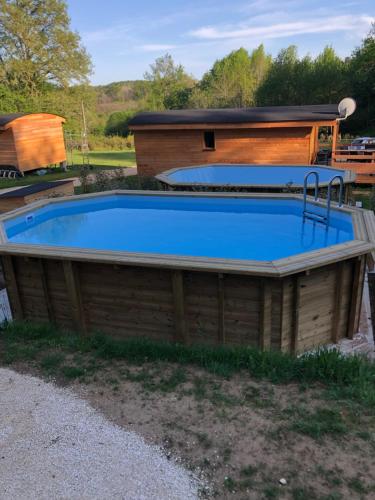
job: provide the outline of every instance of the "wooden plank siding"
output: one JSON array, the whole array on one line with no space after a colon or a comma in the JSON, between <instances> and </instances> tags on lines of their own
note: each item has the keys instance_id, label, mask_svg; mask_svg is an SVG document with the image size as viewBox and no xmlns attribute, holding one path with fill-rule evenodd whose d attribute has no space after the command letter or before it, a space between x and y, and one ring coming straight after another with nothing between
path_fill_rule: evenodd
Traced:
<instances>
[{"instance_id":1,"label":"wooden plank siding","mask_svg":"<svg viewBox=\"0 0 375 500\"><path fill-rule=\"evenodd\" d=\"M316 134L314 127L300 126L299 127L257 128L228 128L224 129L208 128L215 131L215 150L208 150L204 148L203 137L203 129L172 130L135 130L135 143L138 171L140 175L153 176L172 168L214 163L284 164L310 164L316 156Z\"/></svg>"},{"instance_id":2,"label":"wooden plank siding","mask_svg":"<svg viewBox=\"0 0 375 500\"><path fill-rule=\"evenodd\" d=\"M66 155L62 124L65 122L64 118L54 115L42 113L35 113L16 118L8 123L4 129L0 131L0 166L12 166L23 172L40 168L66 161Z\"/></svg>"},{"instance_id":3,"label":"wooden plank siding","mask_svg":"<svg viewBox=\"0 0 375 500\"><path fill-rule=\"evenodd\" d=\"M44 199L51 198L73 195L74 193L74 184L73 180L68 182L60 183L49 189L48 189L24 196L0 197L0 212L7 212L28 204Z\"/></svg>"},{"instance_id":4,"label":"wooden plank siding","mask_svg":"<svg viewBox=\"0 0 375 500\"><path fill-rule=\"evenodd\" d=\"M16 167L18 163L17 162L17 155L16 150L13 133L11 129L5 130L0 130L0 165L7 166L11 166Z\"/></svg>"},{"instance_id":5,"label":"wooden plank siding","mask_svg":"<svg viewBox=\"0 0 375 500\"><path fill-rule=\"evenodd\" d=\"M223 273L125 265L18 256L2 256L3 268L13 314L17 317L39 322L53 322L65 329L86 332L100 331L119 339L140 336L152 339L216 345L221 343L277 349L287 352L302 352L332 341L338 340L350 334L358 323L361 286L365 272L364 258L353 258L292 276L272 278Z\"/></svg>"}]
</instances>

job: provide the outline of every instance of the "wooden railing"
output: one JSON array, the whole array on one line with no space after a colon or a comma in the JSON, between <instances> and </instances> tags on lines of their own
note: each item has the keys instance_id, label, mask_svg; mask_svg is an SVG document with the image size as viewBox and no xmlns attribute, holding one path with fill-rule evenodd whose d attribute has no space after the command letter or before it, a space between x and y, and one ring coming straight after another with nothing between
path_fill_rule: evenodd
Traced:
<instances>
[{"instance_id":1,"label":"wooden railing","mask_svg":"<svg viewBox=\"0 0 375 500\"><path fill-rule=\"evenodd\" d=\"M356 183L363 184L375 184L375 150L364 150L350 151L347 147L343 146L332 152L332 159L331 166L342 169L347 169L351 170L357 174Z\"/></svg>"}]
</instances>

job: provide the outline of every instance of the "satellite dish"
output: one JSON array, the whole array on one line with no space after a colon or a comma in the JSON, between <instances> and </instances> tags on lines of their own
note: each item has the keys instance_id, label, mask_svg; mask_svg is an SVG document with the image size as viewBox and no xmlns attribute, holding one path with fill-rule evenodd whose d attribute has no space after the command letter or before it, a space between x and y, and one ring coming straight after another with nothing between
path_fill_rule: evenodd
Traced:
<instances>
[{"instance_id":1,"label":"satellite dish","mask_svg":"<svg viewBox=\"0 0 375 500\"><path fill-rule=\"evenodd\" d=\"M338 109L340 116L341 119L346 119L346 118L354 113L356 109L356 101L352 98L349 97L342 99L338 105Z\"/></svg>"}]
</instances>

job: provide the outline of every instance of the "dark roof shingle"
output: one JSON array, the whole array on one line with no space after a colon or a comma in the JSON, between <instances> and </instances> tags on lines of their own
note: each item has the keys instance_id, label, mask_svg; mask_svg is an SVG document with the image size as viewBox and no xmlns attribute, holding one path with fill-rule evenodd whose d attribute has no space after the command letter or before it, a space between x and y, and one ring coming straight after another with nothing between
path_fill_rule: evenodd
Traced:
<instances>
[{"instance_id":1,"label":"dark roof shingle","mask_svg":"<svg viewBox=\"0 0 375 500\"><path fill-rule=\"evenodd\" d=\"M130 126L165 125L209 124L230 123L274 122L297 121L333 121L339 117L338 106L335 104L326 104L325 105L281 106L244 108L202 109L173 110L158 112L142 112L136 115L129 123Z\"/></svg>"},{"instance_id":2,"label":"dark roof shingle","mask_svg":"<svg viewBox=\"0 0 375 500\"><path fill-rule=\"evenodd\" d=\"M0 127L4 126L18 118L25 116L32 113L11 113L13 114L0 115Z\"/></svg>"},{"instance_id":3,"label":"dark roof shingle","mask_svg":"<svg viewBox=\"0 0 375 500\"><path fill-rule=\"evenodd\" d=\"M14 198L23 197L50 189L66 183L73 182L70 180L63 180L59 181L42 182L23 187L0 194L0 198Z\"/></svg>"}]
</instances>

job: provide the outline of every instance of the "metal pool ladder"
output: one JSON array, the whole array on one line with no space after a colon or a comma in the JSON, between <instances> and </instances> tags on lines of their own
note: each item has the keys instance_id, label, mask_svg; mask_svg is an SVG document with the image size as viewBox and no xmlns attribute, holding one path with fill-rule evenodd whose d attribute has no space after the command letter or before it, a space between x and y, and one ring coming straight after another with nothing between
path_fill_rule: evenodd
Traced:
<instances>
[{"instance_id":1,"label":"metal pool ladder","mask_svg":"<svg viewBox=\"0 0 375 500\"><path fill-rule=\"evenodd\" d=\"M304 179L303 202L303 222L307 218L326 224L327 227L330 219L331 203L331 194L333 182L336 179L338 179L340 184L338 206L340 207L342 206L343 190L344 184L342 175L336 175L329 181L327 193L327 205L326 214L324 215L314 211L307 210L307 192L308 178L312 175L314 175L315 181L314 197L314 201L318 201L319 183L319 175L317 171L310 171L305 175Z\"/></svg>"}]
</instances>

